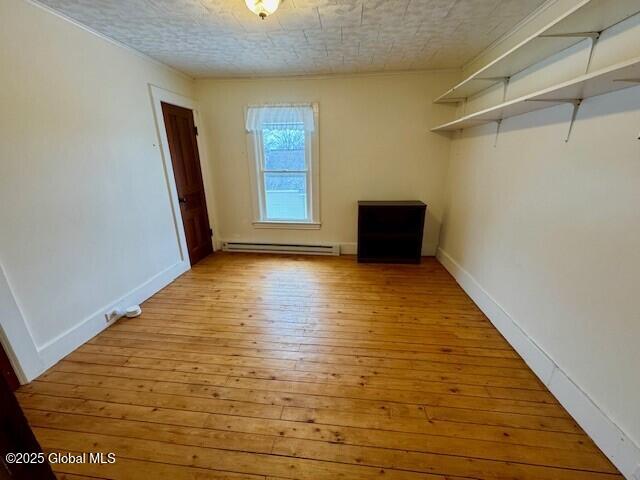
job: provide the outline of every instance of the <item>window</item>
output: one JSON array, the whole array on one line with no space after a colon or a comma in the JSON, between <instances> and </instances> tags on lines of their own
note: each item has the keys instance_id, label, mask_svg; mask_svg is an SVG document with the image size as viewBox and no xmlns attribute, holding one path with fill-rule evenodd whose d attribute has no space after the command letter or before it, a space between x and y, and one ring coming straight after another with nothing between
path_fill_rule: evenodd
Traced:
<instances>
[{"instance_id":1,"label":"window","mask_svg":"<svg viewBox=\"0 0 640 480\"><path fill-rule=\"evenodd\" d=\"M247 116L247 130L250 142L252 181L254 194L255 226L305 228L317 228L319 224L318 218L317 151L316 108L310 105L248 107Z\"/></svg>"}]
</instances>

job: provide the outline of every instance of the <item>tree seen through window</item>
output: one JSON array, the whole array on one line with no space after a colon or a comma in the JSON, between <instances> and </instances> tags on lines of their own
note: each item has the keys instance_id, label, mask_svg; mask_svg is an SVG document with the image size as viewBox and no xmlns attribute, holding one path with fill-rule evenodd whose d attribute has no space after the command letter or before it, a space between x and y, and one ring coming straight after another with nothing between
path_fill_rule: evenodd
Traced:
<instances>
[{"instance_id":1,"label":"tree seen through window","mask_svg":"<svg viewBox=\"0 0 640 480\"><path fill-rule=\"evenodd\" d=\"M308 218L307 205L307 170L305 152L306 135L303 124L271 124L262 129L264 162L265 203L267 218L277 220L304 220Z\"/></svg>"}]
</instances>

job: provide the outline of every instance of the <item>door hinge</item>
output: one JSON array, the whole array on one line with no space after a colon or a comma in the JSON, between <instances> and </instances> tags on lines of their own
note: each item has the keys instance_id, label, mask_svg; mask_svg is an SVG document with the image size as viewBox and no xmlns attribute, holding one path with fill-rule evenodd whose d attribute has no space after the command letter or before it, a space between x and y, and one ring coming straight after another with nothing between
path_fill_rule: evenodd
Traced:
<instances>
[{"instance_id":1,"label":"door hinge","mask_svg":"<svg viewBox=\"0 0 640 480\"><path fill-rule=\"evenodd\" d=\"M197 137L198 135L198 127L196 126L194 126L194 133Z\"/></svg>"},{"instance_id":2,"label":"door hinge","mask_svg":"<svg viewBox=\"0 0 640 480\"><path fill-rule=\"evenodd\" d=\"M213 232L212 228L209 228L209 232L210 236L213 236Z\"/></svg>"}]
</instances>

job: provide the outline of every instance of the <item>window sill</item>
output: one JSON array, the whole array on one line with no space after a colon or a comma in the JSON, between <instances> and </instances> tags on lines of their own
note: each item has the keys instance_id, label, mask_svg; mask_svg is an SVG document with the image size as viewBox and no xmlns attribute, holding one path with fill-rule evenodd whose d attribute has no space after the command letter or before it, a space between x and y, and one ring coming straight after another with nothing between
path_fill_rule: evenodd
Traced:
<instances>
[{"instance_id":1,"label":"window sill","mask_svg":"<svg viewBox=\"0 0 640 480\"><path fill-rule=\"evenodd\" d=\"M272 221L257 221L253 223L254 228L275 229L308 229L306 230L320 229L322 225L318 222L294 222Z\"/></svg>"}]
</instances>

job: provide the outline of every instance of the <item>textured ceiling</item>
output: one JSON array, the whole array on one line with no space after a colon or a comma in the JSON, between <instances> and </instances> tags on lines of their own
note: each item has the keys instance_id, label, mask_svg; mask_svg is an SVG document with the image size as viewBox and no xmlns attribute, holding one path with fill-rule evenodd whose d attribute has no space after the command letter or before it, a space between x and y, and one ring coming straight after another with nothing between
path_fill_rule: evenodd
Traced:
<instances>
[{"instance_id":1,"label":"textured ceiling","mask_svg":"<svg viewBox=\"0 0 640 480\"><path fill-rule=\"evenodd\" d=\"M542 4L545 0L285 0L277 12L263 21L248 10L242 0L37 0L43 4L101 33L195 77L216 76L287 75L363 72L460 67Z\"/></svg>"}]
</instances>

